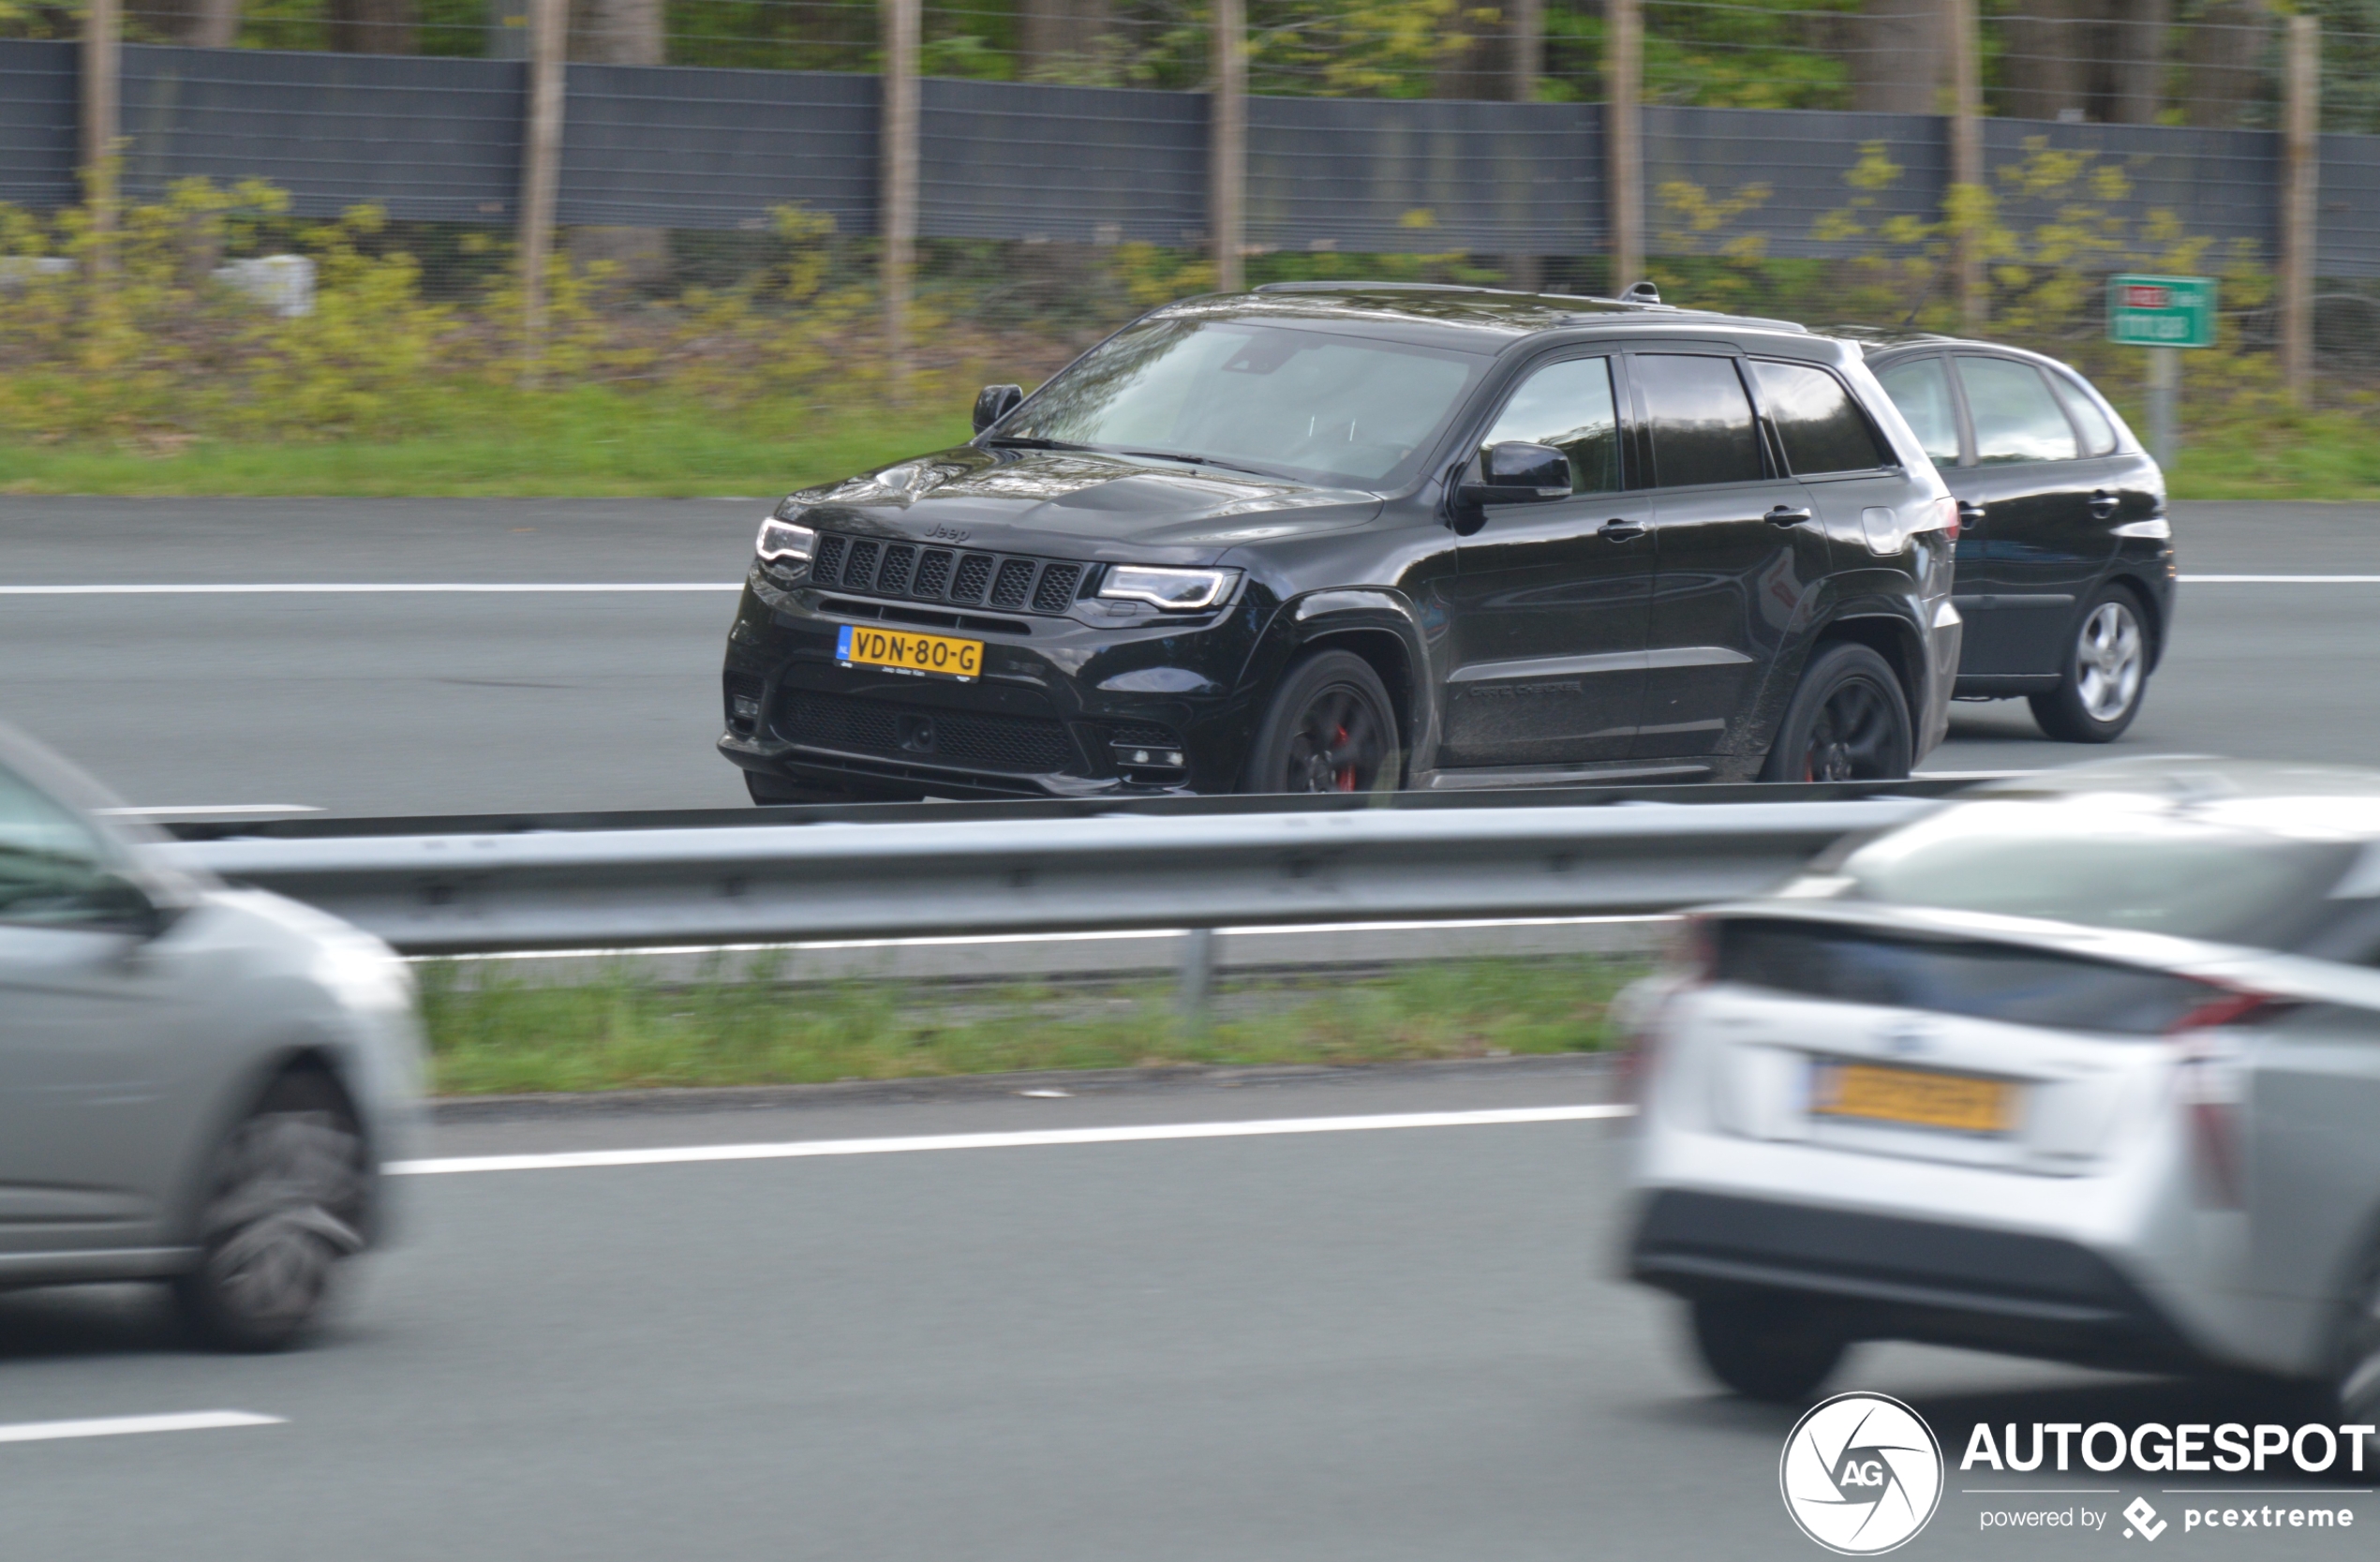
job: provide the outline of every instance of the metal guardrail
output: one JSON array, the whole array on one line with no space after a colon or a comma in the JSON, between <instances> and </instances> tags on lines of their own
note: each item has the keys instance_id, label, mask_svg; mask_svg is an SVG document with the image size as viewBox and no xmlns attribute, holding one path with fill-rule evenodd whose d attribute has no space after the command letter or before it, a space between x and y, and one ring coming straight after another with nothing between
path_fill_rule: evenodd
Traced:
<instances>
[{"instance_id":1,"label":"metal guardrail","mask_svg":"<svg viewBox=\"0 0 2380 1562\"><path fill-rule=\"evenodd\" d=\"M1435 811L1528 808L1583 808L1652 802L1687 804L1844 802L1883 797L1941 798L1973 786L1981 775L1920 776L1907 781L1816 783L1641 783L1362 795L1143 796L967 801L904 802L602 811L568 811L352 817L320 815L164 820L150 826L181 841L341 839L372 836L424 836L688 829L811 824L1009 823L1130 816L1176 818L1253 814L1318 814L1381 810Z\"/></svg>"},{"instance_id":2,"label":"metal guardrail","mask_svg":"<svg viewBox=\"0 0 2380 1562\"><path fill-rule=\"evenodd\" d=\"M334 913L413 954L966 934L1660 912L1763 890L1846 834L1897 825L1934 806L1921 797L1850 801L1703 803L1694 806L1396 808L1009 818L996 823L913 809L898 823L745 824L729 827L240 839L175 842L157 848L178 864L272 889Z\"/></svg>"}]
</instances>

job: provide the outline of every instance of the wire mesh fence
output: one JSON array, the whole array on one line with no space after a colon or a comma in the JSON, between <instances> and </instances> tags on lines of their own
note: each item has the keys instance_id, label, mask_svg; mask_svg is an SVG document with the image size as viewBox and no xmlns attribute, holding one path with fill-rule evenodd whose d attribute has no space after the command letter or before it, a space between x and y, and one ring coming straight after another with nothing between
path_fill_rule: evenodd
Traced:
<instances>
[{"instance_id":1,"label":"wire mesh fence","mask_svg":"<svg viewBox=\"0 0 2380 1562\"><path fill-rule=\"evenodd\" d=\"M1607 290L1609 233L1604 0L1250 0L1246 209L1251 279L1366 273ZM1948 0L1644 0L1644 227L1656 274L1687 298L1820 320L1946 320L1953 47ZM180 179L269 180L296 216L327 217L368 201L390 220L368 244L414 253L427 294L464 300L500 284L519 205L525 0L134 0L126 20L122 176L127 197L157 201ZM923 7L918 191L925 275L1019 322L1105 323L1166 291L1197 287L1208 232L1210 17L1204 0L933 0ZM877 211L882 13L873 0L572 0L558 216L574 260L607 262L624 307L781 268L789 231L839 283L863 288ZM2240 328L2263 341L2278 240L2283 25L2263 0L1986 0L1979 39L1986 181L2006 265L2073 281L2128 267L2266 275L2236 292ZM2324 0L2318 344L2331 371L2380 380L2380 0ZM72 9L34 4L1 11L0 201L41 211L78 198ZM2002 312L2003 329L2064 340L2091 328L2088 286L2058 321Z\"/></svg>"}]
</instances>

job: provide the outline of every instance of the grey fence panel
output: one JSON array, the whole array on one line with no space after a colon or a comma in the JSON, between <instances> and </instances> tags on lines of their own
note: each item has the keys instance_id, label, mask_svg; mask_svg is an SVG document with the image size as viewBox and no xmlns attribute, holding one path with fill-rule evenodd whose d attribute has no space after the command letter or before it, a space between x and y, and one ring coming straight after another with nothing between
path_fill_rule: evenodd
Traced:
<instances>
[{"instance_id":1,"label":"grey fence panel","mask_svg":"<svg viewBox=\"0 0 2380 1562\"><path fill-rule=\"evenodd\" d=\"M1599 248L1603 241L1601 109L1599 105L1257 97L1249 100L1247 230L1250 243L1281 247L1371 251L1578 253Z\"/></svg>"},{"instance_id":2,"label":"grey fence panel","mask_svg":"<svg viewBox=\"0 0 2380 1562\"><path fill-rule=\"evenodd\" d=\"M223 183L254 176L289 191L294 212L331 216L360 202L378 202L394 218L427 220L505 221L514 210L518 186L524 67L516 63L459 59L128 46L123 52L124 187L130 196L156 197L173 180L201 175Z\"/></svg>"},{"instance_id":3,"label":"grey fence panel","mask_svg":"<svg viewBox=\"0 0 2380 1562\"><path fill-rule=\"evenodd\" d=\"M1842 257L1883 250L1873 231L1893 216L1936 218L1948 180L1947 120L1930 115L1837 112L1650 107L1644 110L1645 196L1649 252L1664 255L1742 253L1792 257ZM1897 171L1886 184L1854 185L1851 179L1872 147ZM1822 238L1823 231L1850 222L1869 232Z\"/></svg>"},{"instance_id":4,"label":"grey fence panel","mask_svg":"<svg viewBox=\"0 0 2380 1562\"><path fill-rule=\"evenodd\" d=\"M928 236L1015 238L1108 243L1127 240L1179 245L1199 242L1205 228L1207 97L1199 94L930 79L920 84L920 229Z\"/></svg>"},{"instance_id":5,"label":"grey fence panel","mask_svg":"<svg viewBox=\"0 0 2380 1562\"><path fill-rule=\"evenodd\" d=\"M868 232L874 227L878 109L877 78L852 74L573 64L568 67L562 175L557 213L562 224L718 229L766 227L774 207L795 205L831 216L843 232Z\"/></svg>"},{"instance_id":6,"label":"grey fence panel","mask_svg":"<svg viewBox=\"0 0 2380 1562\"><path fill-rule=\"evenodd\" d=\"M81 193L76 176L79 72L77 46L64 42L0 40L0 202L39 209L72 203Z\"/></svg>"},{"instance_id":7,"label":"grey fence panel","mask_svg":"<svg viewBox=\"0 0 2380 1562\"><path fill-rule=\"evenodd\" d=\"M2332 278L2380 275L2380 136L2336 134L2322 136L2318 203L2317 272Z\"/></svg>"},{"instance_id":8,"label":"grey fence panel","mask_svg":"<svg viewBox=\"0 0 2380 1562\"><path fill-rule=\"evenodd\" d=\"M2170 212L2187 236L2212 238L2223 247L2204 260L2203 267L2219 267L2235 244L2253 247L2254 259L2269 265L2278 254L2278 204L2282 180L2282 137L2269 131L2085 124L1993 119L1985 125L1986 156L2001 216L2023 231L2059 217L2069 205L2097 210L2122 223L2122 231L2144 261L2168 245L2149 236L2155 214ZM2045 153L2088 156L2094 168L2120 171L2131 188L2120 199L2103 201L2085 189L2030 198L2004 175ZM2115 268L2131 263L2118 256Z\"/></svg>"}]
</instances>

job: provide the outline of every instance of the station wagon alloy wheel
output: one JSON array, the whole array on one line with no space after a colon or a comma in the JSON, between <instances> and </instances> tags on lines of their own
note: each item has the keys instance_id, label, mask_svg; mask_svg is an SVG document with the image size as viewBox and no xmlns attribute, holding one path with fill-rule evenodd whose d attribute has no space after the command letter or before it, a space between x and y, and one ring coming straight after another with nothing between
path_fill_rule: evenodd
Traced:
<instances>
[{"instance_id":1,"label":"station wagon alloy wheel","mask_svg":"<svg viewBox=\"0 0 2380 1562\"><path fill-rule=\"evenodd\" d=\"M2085 710L2097 721L2111 721L2124 714L2137 698L2143 676L2144 643L2137 618L2125 603L2111 601L2102 603L2088 618L2078 637L2076 651L2076 693Z\"/></svg>"}]
</instances>

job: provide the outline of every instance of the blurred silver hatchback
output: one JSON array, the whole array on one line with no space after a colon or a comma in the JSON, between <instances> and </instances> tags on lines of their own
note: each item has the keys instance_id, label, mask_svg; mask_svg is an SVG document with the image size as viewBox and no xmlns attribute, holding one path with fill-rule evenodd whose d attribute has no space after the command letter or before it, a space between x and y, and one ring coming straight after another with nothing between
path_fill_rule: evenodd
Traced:
<instances>
[{"instance_id":1,"label":"blurred silver hatchback","mask_svg":"<svg viewBox=\"0 0 2380 1562\"><path fill-rule=\"evenodd\" d=\"M1773 895L1695 916L1679 965L1628 995L1642 1111L1633 1178L1639 1199L1627 1260L1633 1277L1686 1298L1703 1360L1726 1385L1757 1398L1799 1399L1818 1388L1852 1341L1895 1337L2126 1368L2262 1374L2321 1388L2350 1422L2380 1422L2380 774L2171 759L2090 766L1981 790L1890 832L1845 844Z\"/></svg>"},{"instance_id":2,"label":"blurred silver hatchback","mask_svg":"<svg viewBox=\"0 0 2380 1562\"><path fill-rule=\"evenodd\" d=\"M197 1336L228 1348L272 1349L295 1342L317 1317L343 1260L375 1242L386 1223L379 1168L397 1153L420 1094L421 1048L410 974L380 942L298 903L176 870L150 830L106 816L112 800L62 762L0 728L0 1288L95 1281L165 1280Z\"/></svg>"}]
</instances>

